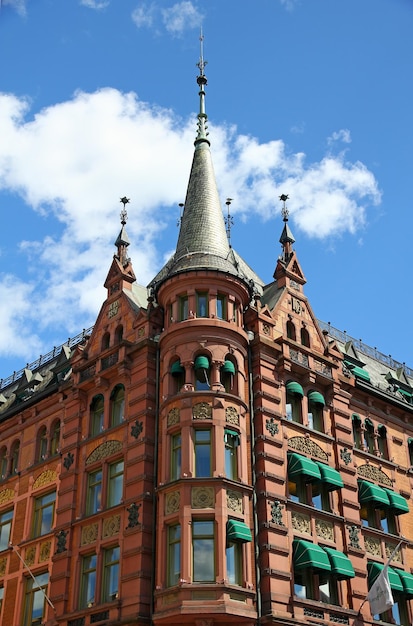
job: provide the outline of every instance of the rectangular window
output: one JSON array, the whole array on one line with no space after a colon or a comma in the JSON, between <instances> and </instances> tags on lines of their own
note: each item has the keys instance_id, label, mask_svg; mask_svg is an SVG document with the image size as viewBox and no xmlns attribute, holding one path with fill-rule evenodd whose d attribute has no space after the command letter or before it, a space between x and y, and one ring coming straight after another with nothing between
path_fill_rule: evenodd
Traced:
<instances>
[{"instance_id":1,"label":"rectangular window","mask_svg":"<svg viewBox=\"0 0 413 626\"><path fill-rule=\"evenodd\" d=\"M2 586L0 586L0 618L1 616L1 612L3 603L4 595L4 587Z\"/></svg>"},{"instance_id":2,"label":"rectangular window","mask_svg":"<svg viewBox=\"0 0 413 626\"><path fill-rule=\"evenodd\" d=\"M23 626L41 626L45 617L46 607L46 599L44 594L47 592L49 577L49 573L44 573L35 575L36 583L31 577L26 579L25 592Z\"/></svg>"},{"instance_id":3,"label":"rectangular window","mask_svg":"<svg viewBox=\"0 0 413 626\"><path fill-rule=\"evenodd\" d=\"M103 579L102 598L102 602L109 602L118 598L119 586L119 571L120 551L119 546L104 550L104 566Z\"/></svg>"},{"instance_id":4,"label":"rectangular window","mask_svg":"<svg viewBox=\"0 0 413 626\"><path fill-rule=\"evenodd\" d=\"M168 527L168 541L167 564L167 585L170 586L175 585L179 582L181 575L181 559L180 555L181 547L181 528L179 524L174 525Z\"/></svg>"},{"instance_id":5,"label":"rectangular window","mask_svg":"<svg viewBox=\"0 0 413 626\"><path fill-rule=\"evenodd\" d=\"M108 468L108 486L107 503L107 507L117 506L121 502L123 495L123 483L124 461L122 460L115 463L110 464Z\"/></svg>"},{"instance_id":6,"label":"rectangular window","mask_svg":"<svg viewBox=\"0 0 413 626\"><path fill-rule=\"evenodd\" d=\"M238 433L230 430L225 430L225 474L227 478L234 480L238 480L238 458L237 451L239 446L240 440Z\"/></svg>"},{"instance_id":7,"label":"rectangular window","mask_svg":"<svg viewBox=\"0 0 413 626\"><path fill-rule=\"evenodd\" d=\"M323 415L323 407L318 403L313 402L309 401L308 423L308 427L312 429L320 432L324 432Z\"/></svg>"},{"instance_id":8,"label":"rectangular window","mask_svg":"<svg viewBox=\"0 0 413 626\"><path fill-rule=\"evenodd\" d=\"M38 537L48 533L51 531L54 521L55 504L56 496L56 492L51 492L51 493L41 496L35 499L34 504L33 533L33 537Z\"/></svg>"},{"instance_id":9,"label":"rectangular window","mask_svg":"<svg viewBox=\"0 0 413 626\"><path fill-rule=\"evenodd\" d=\"M391 509L378 508L374 503L361 504L360 515L361 521L363 526L382 530L387 533L398 534L398 530L397 526L396 517Z\"/></svg>"},{"instance_id":10,"label":"rectangular window","mask_svg":"<svg viewBox=\"0 0 413 626\"><path fill-rule=\"evenodd\" d=\"M209 430L195 430L195 477L206 477L211 476L211 431Z\"/></svg>"},{"instance_id":11,"label":"rectangular window","mask_svg":"<svg viewBox=\"0 0 413 626\"><path fill-rule=\"evenodd\" d=\"M188 296L180 296L179 299L179 320L182 321L188 319L188 312L189 314L188 307Z\"/></svg>"},{"instance_id":12,"label":"rectangular window","mask_svg":"<svg viewBox=\"0 0 413 626\"><path fill-rule=\"evenodd\" d=\"M181 476L181 434L177 433L171 437L171 480L178 480Z\"/></svg>"},{"instance_id":13,"label":"rectangular window","mask_svg":"<svg viewBox=\"0 0 413 626\"><path fill-rule=\"evenodd\" d=\"M315 574L311 568L294 572L294 594L301 599L306 599L317 600L326 603L336 605L338 604L338 593L337 580L332 577L331 574Z\"/></svg>"},{"instance_id":14,"label":"rectangular window","mask_svg":"<svg viewBox=\"0 0 413 626\"><path fill-rule=\"evenodd\" d=\"M242 544L237 542L233 542L229 544L226 550L227 572L227 576L229 584L238 585L243 585L242 557Z\"/></svg>"},{"instance_id":15,"label":"rectangular window","mask_svg":"<svg viewBox=\"0 0 413 626\"><path fill-rule=\"evenodd\" d=\"M316 509L331 512L330 495L327 485L319 482L309 483L304 482L304 478L298 478L294 481L290 480L288 484L289 492L289 498L293 501L314 506Z\"/></svg>"},{"instance_id":16,"label":"rectangular window","mask_svg":"<svg viewBox=\"0 0 413 626\"><path fill-rule=\"evenodd\" d=\"M301 398L298 394L288 393L287 392L286 409L286 416L289 421L297 422L302 424Z\"/></svg>"},{"instance_id":17,"label":"rectangular window","mask_svg":"<svg viewBox=\"0 0 413 626\"><path fill-rule=\"evenodd\" d=\"M226 296L222 295L223 294L219 294L217 295L216 304L216 317L220 319L225 320L227 319L227 309Z\"/></svg>"},{"instance_id":18,"label":"rectangular window","mask_svg":"<svg viewBox=\"0 0 413 626\"><path fill-rule=\"evenodd\" d=\"M80 594L79 608L91 607L95 602L96 580L96 570L97 558L95 553L82 558L81 567Z\"/></svg>"},{"instance_id":19,"label":"rectangular window","mask_svg":"<svg viewBox=\"0 0 413 626\"><path fill-rule=\"evenodd\" d=\"M10 540L11 532L11 527L13 516L13 510L9 510L0 514L0 551L8 549Z\"/></svg>"},{"instance_id":20,"label":"rectangular window","mask_svg":"<svg viewBox=\"0 0 413 626\"><path fill-rule=\"evenodd\" d=\"M89 473L88 476L87 500L86 505L86 514L89 515L96 513L101 507L102 485L102 470L100 469L96 471Z\"/></svg>"},{"instance_id":21,"label":"rectangular window","mask_svg":"<svg viewBox=\"0 0 413 626\"><path fill-rule=\"evenodd\" d=\"M192 521L192 537L193 559L193 582L215 582L215 546L214 525L214 521Z\"/></svg>"},{"instance_id":22,"label":"rectangular window","mask_svg":"<svg viewBox=\"0 0 413 626\"><path fill-rule=\"evenodd\" d=\"M196 313L197 317L208 317L208 293L206 292L197 292L196 295Z\"/></svg>"}]
</instances>

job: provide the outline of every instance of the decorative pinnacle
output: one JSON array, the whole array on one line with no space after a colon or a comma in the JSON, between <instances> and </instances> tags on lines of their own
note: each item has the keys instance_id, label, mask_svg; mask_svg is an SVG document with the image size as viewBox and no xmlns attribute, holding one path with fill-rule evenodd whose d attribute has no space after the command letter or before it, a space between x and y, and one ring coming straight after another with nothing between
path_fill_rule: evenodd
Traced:
<instances>
[{"instance_id":1,"label":"decorative pinnacle","mask_svg":"<svg viewBox=\"0 0 413 626\"><path fill-rule=\"evenodd\" d=\"M123 208L120 213L121 224L124 225L126 224L127 218L128 218L127 213L125 206L130 202L130 199L125 196L121 198L120 201L123 205Z\"/></svg>"},{"instance_id":2,"label":"decorative pinnacle","mask_svg":"<svg viewBox=\"0 0 413 626\"><path fill-rule=\"evenodd\" d=\"M289 212L286 206L286 202L289 198L290 197L286 194L282 194L279 196L279 200L283 202L283 206L281 212L283 219L284 223L288 221Z\"/></svg>"},{"instance_id":3,"label":"decorative pinnacle","mask_svg":"<svg viewBox=\"0 0 413 626\"><path fill-rule=\"evenodd\" d=\"M201 28L200 43L200 59L197 65L200 72L197 78L197 83L199 87L200 106L198 116L198 123L197 121L198 130L195 145L202 142L207 142L209 145L208 136L206 120L207 122L207 116L205 108L205 87L207 84L207 79L204 73L204 70L207 63L204 59L203 52L203 41L204 39Z\"/></svg>"},{"instance_id":4,"label":"decorative pinnacle","mask_svg":"<svg viewBox=\"0 0 413 626\"><path fill-rule=\"evenodd\" d=\"M182 222L182 218L183 214L184 203L179 203L180 211L180 215L177 221L177 227L181 227L180 226Z\"/></svg>"},{"instance_id":5,"label":"decorative pinnacle","mask_svg":"<svg viewBox=\"0 0 413 626\"><path fill-rule=\"evenodd\" d=\"M226 227L226 231L229 244L231 245L230 241L231 237L231 229L234 224L233 218L230 214L230 207L232 200L231 198L227 198L226 202L227 210L227 216L224 217L224 219Z\"/></svg>"},{"instance_id":6,"label":"decorative pinnacle","mask_svg":"<svg viewBox=\"0 0 413 626\"><path fill-rule=\"evenodd\" d=\"M206 78L204 72L206 64L207 66L207 61L204 61L203 52L203 45L204 37L202 32L202 28L201 27L200 40L200 59L197 65L200 71L200 75L197 80L197 81L199 85L203 84L207 84Z\"/></svg>"}]
</instances>

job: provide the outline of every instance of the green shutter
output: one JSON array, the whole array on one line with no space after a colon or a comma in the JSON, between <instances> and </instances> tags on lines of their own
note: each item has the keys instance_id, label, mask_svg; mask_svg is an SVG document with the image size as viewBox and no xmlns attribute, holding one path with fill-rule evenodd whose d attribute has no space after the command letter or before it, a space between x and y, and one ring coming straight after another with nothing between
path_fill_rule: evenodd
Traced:
<instances>
[{"instance_id":1,"label":"green shutter","mask_svg":"<svg viewBox=\"0 0 413 626\"><path fill-rule=\"evenodd\" d=\"M373 562L367 562L368 576L368 585L370 589L377 578L384 568L384 564ZM388 575L390 586L393 591L400 592L404 592L404 588L400 577L396 570L389 566L388 569Z\"/></svg>"},{"instance_id":2,"label":"green shutter","mask_svg":"<svg viewBox=\"0 0 413 626\"><path fill-rule=\"evenodd\" d=\"M299 478L303 478L305 482L310 482L321 481L321 474L318 465L310 459L299 454L293 453L288 453L288 477L292 480Z\"/></svg>"},{"instance_id":3,"label":"green shutter","mask_svg":"<svg viewBox=\"0 0 413 626\"><path fill-rule=\"evenodd\" d=\"M317 462L321 477L321 482L327 486L328 491L332 491L338 489L343 488L344 484L341 476L339 472L333 468L328 465L321 463Z\"/></svg>"},{"instance_id":4,"label":"green shutter","mask_svg":"<svg viewBox=\"0 0 413 626\"><path fill-rule=\"evenodd\" d=\"M320 392L316 391L310 391L308 394L308 400L311 402L325 406L325 400L323 396Z\"/></svg>"},{"instance_id":5,"label":"green shutter","mask_svg":"<svg viewBox=\"0 0 413 626\"><path fill-rule=\"evenodd\" d=\"M354 568L349 558L343 553L335 549L327 547L322 547L327 554L331 567L331 572L338 580L342 580L351 578L355 577Z\"/></svg>"},{"instance_id":6,"label":"green shutter","mask_svg":"<svg viewBox=\"0 0 413 626\"><path fill-rule=\"evenodd\" d=\"M298 383L294 381L290 381L286 383L286 387L287 391L288 392L292 394L299 395L300 397L304 397L304 394L302 386Z\"/></svg>"},{"instance_id":7,"label":"green shutter","mask_svg":"<svg viewBox=\"0 0 413 626\"><path fill-rule=\"evenodd\" d=\"M243 522L236 520L228 520L227 525L227 543L234 542L244 543L252 541L252 537L251 532L248 526Z\"/></svg>"},{"instance_id":8,"label":"green shutter","mask_svg":"<svg viewBox=\"0 0 413 626\"><path fill-rule=\"evenodd\" d=\"M400 515L402 514L409 513L409 507L407 502L405 498L400 494L391 490L384 488L385 491L388 497L390 504L390 508L392 512L396 515Z\"/></svg>"},{"instance_id":9,"label":"green shutter","mask_svg":"<svg viewBox=\"0 0 413 626\"><path fill-rule=\"evenodd\" d=\"M390 504L389 498L385 490L377 485L371 483L364 480L358 480L359 494L359 500L360 504L372 504L379 508L388 508Z\"/></svg>"},{"instance_id":10,"label":"green shutter","mask_svg":"<svg viewBox=\"0 0 413 626\"><path fill-rule=\"evenodd\" d=\"M298 539L293 541L294 557L293 556L294 567L297 571L309 568L312 568L316 571L331 571L331 567L329 559L326 552L319 546L303 539Z\"/></svg>"}]
</instances>

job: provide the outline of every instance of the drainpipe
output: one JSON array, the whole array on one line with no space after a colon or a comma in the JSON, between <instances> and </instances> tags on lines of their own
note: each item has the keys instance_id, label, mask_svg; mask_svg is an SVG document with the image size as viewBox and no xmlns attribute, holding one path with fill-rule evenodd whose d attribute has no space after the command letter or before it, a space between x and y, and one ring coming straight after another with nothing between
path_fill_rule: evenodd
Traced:
<instances>
[{"instance_id":1,"label":"drainpipe","mask_svg":"<svg viewBox=\"0 0 413 626\"><path fill-rule=\"evenodd\" d=\"M259 561L259 552L258 537L259 529L257 513L256 473L255 466L256 461L255 452L255 417L254 410L253 387L252 358L251 343L253 336L249 337L248 350L248 367L249 389L249 404L251 431L251 456L252 478L253 493L252 497L253 511L254 535L255 549L254 548L255 558L256 586L257 586L257 625L261 625L262 608L261 589L260 585L261 579Z\"/></svg>"},{"instance_id":2,"label":"drainpipe","mask_svg":"<svg viewBox=\"0 0 413 626\"><path fill-rule=\"evenodd\" d=\"M158 442L159 426L159 414L160 372L160 358L159 335L154 337L154 342L156 342L156 358L155 387L156 400L155 398L155 434L154 457L154 477L153 500L153 512L152 535L152 559L153 565L151 571L151 579L152 599L150 603L150 624L153 626L153 616L155 600L155 578L156 556L156 540L157 508L157 496L158 474L158 450L159 446Z\"/></svg>"}]
</instances>

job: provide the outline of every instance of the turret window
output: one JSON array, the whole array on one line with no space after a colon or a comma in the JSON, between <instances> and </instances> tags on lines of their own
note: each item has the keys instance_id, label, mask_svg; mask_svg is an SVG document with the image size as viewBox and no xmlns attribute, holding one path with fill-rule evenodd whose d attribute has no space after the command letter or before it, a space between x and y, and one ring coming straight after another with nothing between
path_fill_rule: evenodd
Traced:
<instances>
[{"instance_id":1,"label":"turret window","mask_svg":"<svg viewBox=\"0 0 413 626\"><path fill-rule=\"evenodd\" d=\"M203 430L196 429L194 432L195 468L195 477L207 477L211 476L211 429Z\"/></svg>"},{"instance_id":2,"label":"turret window","mask_svg":"<svg viewBox=\"0 0 413 626\"><path fill-rule=\"evenodd\" d=\"M179 320L182 321L188 319L189 312L188 301L188 296L186 295L182 295L184 296L180 296L178 301L179 307Z\"/></svg>"},{"instance_id":3,"label":"turret window","mask_svg":"<svg viewBox=\"0 0 413 626\"><path fill-rule=\"evenodd\" d=\"M238 480L238 456L237 452L240 444L240 438L238 433L234 431L229 429L225 429L225 474L227 478L234 480Z\"/></svg>"},{"instance_id":4,"label":"turret window","mask_svg":"<svg viewBox=\"0 0 413 626\"><path fill-rule=\"evenodd\" d=\"M214 521L210 520L192 520L192 541L193 563L193 582L215 582L215 542Z\"/></svg>"},{"instance_id":5,"label":"turret window","mask_svg":"<svg viewBox=\"0 0 413 626\"><path fill-rule=\"evenodd\" d=\"M216 300L216 317L219 319L226 320L227 318L227 300L225 295L219 294L218 293Z\"/></svg>"},{"instance_id":6,"label":"turret window","mask_svg":"<svg viewBox=\"0 0 413 626\"><path fill-rule=\"evenodd\" d=\"M167 561L167 586L172 586L178 584L181 576L181 528L179 524L168 526L168 538Z\"/></svg>"},{"instance_id":7,"label":"turret window","mask_svg":"<svg viewBox=\"0 0 413 626\"><path fill-rule=\"evenodd\" d=\"M236 377L236 369L234 363L228 358L226 358L220 370L220 377L221 383L224 387L226 392L231 393L236 393L235 387Z\"/></svg>"},{"instance_id":8,"label":"turret window","mask_svg":"<svg viewBox=\"0 0 413 626\"><path fill-rule=\"evenodd\" d=\"M197 317L208 317L208 293L206 292L197 292L196 295L196 313Z\"/></svg>"},{"instance_id":9,"label":"turret window","mask_svg":"<svg viewBox=\"0 0 413 626\"><path fill-rule=\"evenodd\" d=\"M198 391L210 390L210 363L208 357L200 355L196 357L194 364L195 374L195 389Z\"/></svg>"},{"instance_id":10,"label":"turret window","mask_svg":"<svg viewBox=\"0 0 413 626\"><path fill-rule=\"evenodd\" d=\"M170 480L178 480L181 476L181 433L175 433L171 438L171 457Z\"/></svg>"},{"instance_id":11,"label":"turret window","mask_svg":"<svg viewBox=\"0 0 413 626\"><path fill-rule=\"evenodd\" d=\"M172 388L173 386L172 393L179 393L185 382L185 368L181 364L179 359L172 363L170 370L172 376L173 382Z\"/></svg>"}]
</instances>

